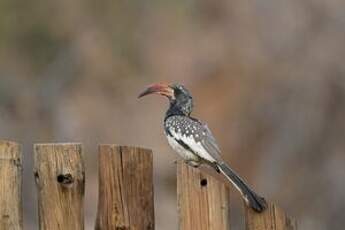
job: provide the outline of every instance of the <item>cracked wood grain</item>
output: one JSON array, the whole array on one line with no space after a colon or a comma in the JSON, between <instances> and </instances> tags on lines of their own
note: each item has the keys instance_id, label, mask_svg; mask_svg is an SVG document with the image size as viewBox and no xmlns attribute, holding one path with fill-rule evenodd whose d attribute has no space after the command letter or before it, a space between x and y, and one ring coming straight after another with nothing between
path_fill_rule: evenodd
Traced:
<instances>
[{"instance_id":1,"label":"cracked wood grain","mask_svg":"<svg viewBox=\"0 0 345 230\"><path fill-rule=\"evenodd\" d=\"M38 196L39 222L39 230L84 230L84 207L83 203L85 184L85 172L81 144L67 144L36 144L34 147L34 172Z\"/></svg>"},{"instance_id":2,"label":"cracked wood grain","mask_svg":"<svg viewBox=\"0 0 345 230\"><path fill-rule=\"evenodd\" d=\"M230 223L229 219L230 215L229 202L229 191L224 184L211 176L203 173L198 169L190 166L181 161L178 161L177 166L177 192L178 198L179 220L179 229L182 230L230 230Z\"/></svg>"},{"instance_id":3,"label":"cracked wood grain","mask_svg":"<svg viewBox=\"0 0 345 230\"><path fill-rule=\"evenodd\" d=\"M0 229L9 230L20 230L23 228L22 213L22 155L21 146L15 142L5 141L0 141Z\"/></svg>"},{"instance_id":4,"label":"cracked wood grain","mask_svg":"<svg viewBox=\"0 0 345 230\"><path fill-rule=\"evenodd\" d=\"M296 230L297 228L297 222L291 218L290 218L285 214L283 210L276 206L275 204L269 203L268 207L265 211L261 213L257 213L255 212L246 205L244 205L245 209L245 220L246 230L268 230L266 229L273 230Z\"/></svg>"},{"instance_id":5,"label":"cracked wood grain","mask_svg":"<svg viewBox=\"0 0 345 230\"><path fill-rule=\"evenodd\" d=\"M152 151L140 148L130 147L126 147L111 145L101 145L99 148L99 191L98 210L95 230L154 230L154 212L153 189L153 172Z\"/></svg>"}]
</instances>

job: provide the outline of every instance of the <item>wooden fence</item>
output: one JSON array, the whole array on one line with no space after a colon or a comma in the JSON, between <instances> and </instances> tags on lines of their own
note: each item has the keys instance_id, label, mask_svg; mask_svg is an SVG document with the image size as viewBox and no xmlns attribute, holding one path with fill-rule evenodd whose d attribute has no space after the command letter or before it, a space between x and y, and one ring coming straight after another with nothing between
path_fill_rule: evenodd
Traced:
<instances>
[{"instance_id":1,"label":"wooden fence","mask_svg":"<svg viewBox=\"0 0 345 230\"><path fill-rule=\"evenodd\" d=\"M155 230L154 215L153 170L152 151L140 148L109 145L100 145L99 150L99 193L97 218L95 226L95 230ZM36 182L38 197L39 230L79 230L84 229L84 208L85 172L82 147L80 144L67 144L38 144L34 146L34 177ZM188 166L182 162L177 163L177 184L179 223L179 230L231 230L229 219L230 208L229 191L224 184L194 168ZM23 230L22 211L22 150L19 144L7 141L0 141L0 230ZM282 210L270 203L268 209L260 215L245 207L245 220L246 230L296 230L296 222L286 216Z\"/></svg>"}]
</instances>

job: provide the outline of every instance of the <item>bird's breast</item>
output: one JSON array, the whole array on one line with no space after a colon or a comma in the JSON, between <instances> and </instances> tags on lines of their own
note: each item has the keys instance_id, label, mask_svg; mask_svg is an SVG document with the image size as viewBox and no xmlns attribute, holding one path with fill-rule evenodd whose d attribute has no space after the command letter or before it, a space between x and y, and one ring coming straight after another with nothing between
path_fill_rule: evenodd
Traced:
<instances>
[{"instance_id":1,"label":"bird's breast","mask_svg":"<svg viewBox=\"0 0 345 230\"><path fill-rule=\"evenodd\" d=\"M199 157L196 155L182 144L178 142L178 140L168 134L167 133L167 137L169 145L173 148L173 150L179 154L184 160L191 161L199 161Z\"/></svg>"}]
</instances>

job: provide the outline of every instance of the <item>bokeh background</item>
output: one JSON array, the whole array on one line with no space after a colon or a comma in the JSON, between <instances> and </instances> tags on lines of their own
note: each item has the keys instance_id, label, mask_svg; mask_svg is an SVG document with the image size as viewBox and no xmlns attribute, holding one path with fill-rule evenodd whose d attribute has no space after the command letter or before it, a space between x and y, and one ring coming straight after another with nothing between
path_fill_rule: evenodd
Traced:
<instances>
[{"instance_id":1,"label":"bokeh background","mask_svg":"<svg viewBox=\"0 0 345 230\"><path fill-rule=\"evenodd\" d=\"M298 220L300 229L308 230L343 229L345 222L345 63L345 0L266 0L242 1L224 0L132 0L128 1L92 0L27 1L13 0L0 0L0 138L20 141L24 145L25 157L24 178L25 226L27 230L37 229L37 201L32 170L32 144L39 142L83 142L87 169L86 206L86 229L93 229L96 212L97 194L97 143L113 143L144 146L154 150L155 201L157 230L177 230L175 166L173 162L177 157L168 146L163 134L162 123L167 102L160 97L149 97L139 101L135 98L145 86L154 82L179 82L185 84L195 96L195 115L208 123L222 148L224 157L257 191L278 204ZM242 209L238 194L233 191L234 198L232 220L237 229L243 229Z\"/></svg>"}]
</instances>

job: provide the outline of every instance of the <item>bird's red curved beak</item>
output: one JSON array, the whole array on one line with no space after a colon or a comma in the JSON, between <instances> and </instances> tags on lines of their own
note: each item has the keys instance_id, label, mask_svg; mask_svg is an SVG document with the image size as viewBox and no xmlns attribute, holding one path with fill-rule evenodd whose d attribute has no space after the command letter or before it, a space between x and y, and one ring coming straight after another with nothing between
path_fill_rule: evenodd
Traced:
<instances>
[{"instance_id":1,"label":"bird's red curved beak","mask_svg":"<svg viewBox=\"0 0 345 230\"><path fill-rule=\"evenodd\" d=\"M139 98L140 98L147 95L152 94L157 94L165 96L169 98L173 98L174 96L174 91L169 85L165 84L153 84L143 91L138 97Z\"/></svg>"}]
</instances>

